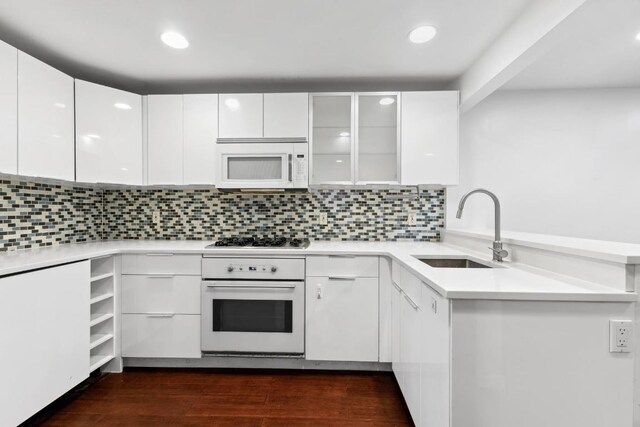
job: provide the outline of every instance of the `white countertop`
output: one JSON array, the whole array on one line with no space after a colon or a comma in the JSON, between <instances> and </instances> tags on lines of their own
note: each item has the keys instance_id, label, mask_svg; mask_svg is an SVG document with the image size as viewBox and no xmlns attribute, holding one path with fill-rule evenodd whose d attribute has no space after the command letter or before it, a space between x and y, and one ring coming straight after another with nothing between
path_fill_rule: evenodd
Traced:
<instances>
[{"instance_id":1,"label":"white countertop","mask_svg":"<svg viewBox=\"0 0 640 427\"><path fill-rule=\"evenodd\" d=\"M491 262L488 257L450 247L442 243L410 242L346 242L320 241L314 242L306 249L279 249L217 248L205 250L205 246L214 242L204 241L110 241L74 244L4 253L0 257L0 276L92 258L125 253L159 253L269 256L274 255L316 255L339 254L388 256L411 271L429 286L446 298L455 299L545 300L556 301L637 301L637 294L572 279L564 279L531 272L512 266L507 262L499 265ZM441 269L429 267L414 256L435 257L466 257L496 266L496 268L474 269Z\"/></svg>"},{"instance_id":2,"label":"white countertop","mask_svg":"<svg viewBox=\"0 0 640 427\"><path fill-rule=\"evenodd\" d=\"M521 245L550 251L559 252L625 264L640 264L640 244L607 241L570 237L510 231L501 231L501 239L503 243ZM472 237L490 240L494 240L494 232L490 230L449 229L449 228L442 231L446 234Z\"/></svg>"}]
</instances>

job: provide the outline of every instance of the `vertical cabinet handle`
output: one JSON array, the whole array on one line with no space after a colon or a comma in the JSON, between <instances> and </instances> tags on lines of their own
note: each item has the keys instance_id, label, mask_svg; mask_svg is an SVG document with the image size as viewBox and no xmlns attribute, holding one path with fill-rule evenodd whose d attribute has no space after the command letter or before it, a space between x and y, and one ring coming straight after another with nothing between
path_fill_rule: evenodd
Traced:
<instances>
[{"instance_id":1,"label":"vertical cabinet handle","mask_svg":"<svg viewBox=\"0 0 640 427\"><path fill-rule=\"evenodd\" d=\"M292 154L288 154L288 181L292 183L293 179L292 174L293 174L292 167Z\"/></svg>"}]
</instances>

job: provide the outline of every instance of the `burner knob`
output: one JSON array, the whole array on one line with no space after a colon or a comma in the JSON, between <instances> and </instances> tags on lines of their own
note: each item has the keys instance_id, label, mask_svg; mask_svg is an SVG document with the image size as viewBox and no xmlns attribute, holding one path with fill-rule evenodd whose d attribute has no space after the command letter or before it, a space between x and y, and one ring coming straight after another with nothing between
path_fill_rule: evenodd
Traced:
<instances>
[{"instance_id":1,"label":"burner knob","mask_svg":"<svg viewBox=\"0 0 640 427\"><path fill-rule=\"evenodd\" d=\"M271 268L271 272L274 273L277 271L277 267L276 266L272 266Z\"/></svg>"},{"instance_id":2,"label":"burner knob","mask_svg":"<svg viewBox=\"0 0 640 427\"><path fill-rule=\"evenodd\" d=\"M232 266L228 266L227 269L228 272L232 272L234 271L234 267Z\"/></svg>"}]
</instances>

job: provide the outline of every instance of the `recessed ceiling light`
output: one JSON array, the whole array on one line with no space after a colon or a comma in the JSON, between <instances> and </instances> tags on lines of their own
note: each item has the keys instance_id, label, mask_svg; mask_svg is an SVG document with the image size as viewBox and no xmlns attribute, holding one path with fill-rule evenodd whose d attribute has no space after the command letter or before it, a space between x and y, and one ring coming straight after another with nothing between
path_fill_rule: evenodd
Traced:
<instances>
[{"instance_id":1,"label":"recessed ceiling light","mask_svg":"<svg viewBox=\"0 0 640 427\"><path fill-rule=\"evenodd\" d=\"M346 137L350 136L350 133L348 132L342 132L338 135L341 137Z\"/></svg>"},{"instance_id":2,"label":"recessed ceiling light","mask_svg":"<svg viewBox=\"0 0 640 427\"><path fill-rule=\"evenodd\" d=\"M123 168L122 166L121 171L128 171L128 168L124 167Z\"/></svg>"},{"instance_id":3,"label":"recessed ceiling light","mask_svg":"<svg viewBox=\"0 0 640 427\"><path fill-rule=\"evenodd\" d=\"M117 102L119 103L115 103L114 106L116 108L124 110L131 110L132 108L129 104L123 103Z\"/></svg>"},{"instance_id":4,"label":"recessed ceiling light","mask_svg":"<svg viewBox=\"0 0 640 427\"><path fill-rule=\"evenodd\" d=\"M173 48L178 49L184 49L188 47L189 43L187 39L182 35L176 32L169 31L161 34L161 40L167 45Z\"/></svg>"},{"instance_id":5,"label":"recessed ceiling light","mask_svg":"<svg viewBox=\"0 0 640 427\"><path fill-rule=\"evenodd\" d=\"M379 104L384 106L393 104L395 101L395 99L391 97L387 97L380 99Z\"/></svg>"},{"instance_id":6,"label":"recessed ceiling light","mask_svg":"<svg viewBox=\"0 0 640 427\"><path fill-rule=\"evenodd\" d=\"M66 109L66 105L63 103L57 102L53 104L55 105L53 106L64 109L65 107Z\"/></svg>"},{"instance_id":7,"label":"recessed ceiling light","mask_svg":"<svg viewBox=\"0 0 640 427\"><path fill-rule=\"evenodd\" d=\"M238 101L239 100L234 98L230 98L225 100L225 105L230 109L234 111L239 109L240 107L240 102Z\"/></svg>"},{"instance_id":8,"label":"recessed ceiling light","mask_svg":"<svg viewBox=\"0 0 640 427\"><path fill-rule=\"evenodd\" d=\"M343 160L336 160L336 163L343 163Z\"/></svg>"},{"instance_id":9,"label":"recessed ceiling light","mask_svg":"<svg viewBox=\"0 0 640 427\"><path fill-rule=\"evenodd\" d=\"M410 41L417 44L425 43L433 39L437 32L436 28L432 26L421 26L416 28L410 32L409 37Z\"/></svg>"},{"instance_id":10,"label":"recessed ceiling light","mask_svg":"<svg viewBox=\"0 0 640 427\"><path fill-rule=\"evenodd\" d=\"M95 139L99 139L101 138L100 135L94 134L87 134L89 135L85 135L89 138Z\"/></svg>"},{"instance_id":11,"label":"recessed ceiling light","mask_svg":"<svg viewBox=\"0 0 640 427\"><path fill-rule=\"evenodd\" d=\"M640 41L640 32L636 35L635 39L638 41Z\"/></svg>"}]
</instances>

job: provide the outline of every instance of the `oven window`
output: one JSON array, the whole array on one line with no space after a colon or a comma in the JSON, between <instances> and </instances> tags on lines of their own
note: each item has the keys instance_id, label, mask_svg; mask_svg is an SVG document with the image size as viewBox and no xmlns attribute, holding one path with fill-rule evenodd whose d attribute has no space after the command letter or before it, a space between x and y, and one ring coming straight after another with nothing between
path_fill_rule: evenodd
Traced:
<instances>
[{"instance_id":1,"label":"oven window","mask_svg":"<svg viewBox=\"0 0 640 427\"><path fill-rule=\"evenodd\" d=\"M265 156L255 157L246 157L242 156L234 157L227 157L227 179L232 180L282 180L283 160L282 156L272 157Z\"/></svg>"},{"instance_id":2,"label":"oven window","mask_svg":"<svg viewBox=\"0 0 640 427\"><path fill-rule=\"evenodd\" d=\"M288 333L292 333L292 301L264 300L228 300L213 300L213 320L212 331L240 332L265 332Z\"/></svg>"}]
</instances>

